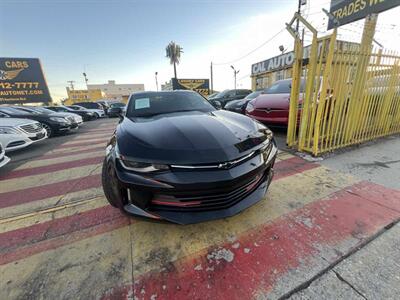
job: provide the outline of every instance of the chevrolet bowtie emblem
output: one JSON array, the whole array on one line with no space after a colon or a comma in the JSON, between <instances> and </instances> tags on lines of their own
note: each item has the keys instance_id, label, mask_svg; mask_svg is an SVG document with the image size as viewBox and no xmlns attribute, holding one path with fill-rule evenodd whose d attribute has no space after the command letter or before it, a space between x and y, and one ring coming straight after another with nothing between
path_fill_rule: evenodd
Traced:
<instances>
[{"instance_id":1,"label":"chevrolet bowtie emblem","mask_svg":"<svg viewBox=\"0 0 400 300\"><path fill-rule=\"evenodd\" d=\"M230 168L235 164L231 162L224 162L226 163L222 163L218 165L218 168L221 169L228 169Z\"/></svg>"}]
</instances>

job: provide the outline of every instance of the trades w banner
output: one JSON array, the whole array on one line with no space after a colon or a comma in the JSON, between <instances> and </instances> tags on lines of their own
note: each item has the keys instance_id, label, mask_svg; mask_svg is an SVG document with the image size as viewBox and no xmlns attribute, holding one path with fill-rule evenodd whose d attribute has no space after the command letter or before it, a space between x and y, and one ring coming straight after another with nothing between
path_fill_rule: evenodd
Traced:
<instances>
[{"instance_id":1,"label":"trades w banner","mask_svg":"<svg viewBox=\"0 0 400 300\"><path fill-rule=\"evenodd\" d=\"M366 17L367 15L381 12L400 5L400 0L332 0L331 3L330 12L336 19L340 23L336 24L334 20L329 20L328 25L328 30L333 28L359 20Z\"/></svg>"},{"instance_id":2,"label":"trades w banner","mask_svg":"<svg viewBox=\"0 0 400 300\"><path fill-rule=\"evenodd\" d=\"M173 90L192 90L197 92L204 96L208 96L209 94L209 79L180 79L172 78L172 84Z\"/></svg>"},{"instance_id":3,"label":"trades w banner","mask_svg":"<svg viewBox=\"0 0 400 300\"><path fill-rule=\"evenodd\" d=\"M39 59L33 58L0 58L0 104L33 103L42 102L47 103L52 101L45 79Z\"/></svg>"}]
</instances>

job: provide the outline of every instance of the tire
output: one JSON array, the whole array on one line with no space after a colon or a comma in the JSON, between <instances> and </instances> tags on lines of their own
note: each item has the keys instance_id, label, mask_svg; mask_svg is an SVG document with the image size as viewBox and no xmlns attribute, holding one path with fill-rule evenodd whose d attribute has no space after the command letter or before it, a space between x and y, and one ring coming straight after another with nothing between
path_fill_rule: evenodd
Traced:
<instances>
[{"instance_id":1,"label":"tire","mask_svg":"<svg viewBox=\"0 0 400 300\"><path fill-rule=\"evenodd\" d=\"M46 123L41 123L42 127L46 130L47 134L47 135L49 138L53 136L54 134L53 130L52 130L51 126Z\"/></svg>"},{"instance_id":2,"label":"tire","mask_svg":"<svg viewBox=\"0 0 400 300\"><path fill-rule=\"evenodd\" d=\"M97 120L99 117L100 116L96 113L95 112L93 119L93 120Z\"/></svg>"},{"instance_id":3,"label":"tire","mask_svg":"<svg viewBox=\"0 0 400 300\"><path fill-rule=\"evenodd\" d=\"M122 192L123 189L118 181L114 168L114 167L110 162L109 164L106 157L103 162L102 171L102 185L104 193L108 201L111 205L120 209L124 212L123 205L124 207Z\"/></svg>"}]
</instances>

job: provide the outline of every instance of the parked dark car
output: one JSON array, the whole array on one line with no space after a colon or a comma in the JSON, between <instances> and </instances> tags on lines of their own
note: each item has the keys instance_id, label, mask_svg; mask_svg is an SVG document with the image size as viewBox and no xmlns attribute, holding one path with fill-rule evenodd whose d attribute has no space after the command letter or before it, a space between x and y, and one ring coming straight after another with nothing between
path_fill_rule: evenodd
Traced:
<instances>
[{"instance_id":1,"label":"parked dark car","mask_svg":"<svg viewBox=\"0 0 400 300\"><path fill-rule=\"evenodd\" d=\"M65 106L67 107L74 110L75 111L86 111L93 112L95 117L95 119L103 117L105 117L105 113L103 109L102 108L98 109L94 109L86 108L75 104L73 105Z\"/></svg>"},{"instance_id":2,"label":"parked dark car","mask_svg":"<svg viewBox=\"0 0 400 300\"><path fill-rule=\"evenodd\" d=\"M80 115L83 119L83 121L88 121L93 120L97 118L96 114L93 112L88 111L84 110L74 110L68 107L64 106L46 106L45 108L49 109L56 112L63 112L74 113Z\"/></svg>"},{"instance_id":3,"label":"parked dark car","mask_svg":"<svg viewBox=\"0 0 400 300\"><path fill-rule=\"evenodd\" d=\"M121 115L126 105L124 103L116 102L115 103L111 103L109 108L108 111L108 116L111 117L117 117Z\"/></svg>"},{"instance_id":4,"label":"parked dark car","mask_svg":"<svg viewBox=\"0 0 400 300\"><path fill-rule=\"evenodd\" d=\"M69 131L73 125L69 119L65 117L56 116L48 115L49 114L32 113L11 107L0 107L0 113L13 118L22 118L34 120L40 122L42 126L47 132L47 136L50 137L56 134L64 132Z\"/></svg>"},{"instance_id":5,"label":"parked dark car","mask_svg":"<svg viewBox=\"0 0 400 300\"><path fill-rule=\"evenodd\" d=\"M262 91L256 91L249 94L243 99L238 100L234 100L229 102L225 105L225 109L231 111L243 114L245 114L245 110L247 105L250 100L254 99L264 92Z\"/></svg>"},{"instance_id":6,"label":"parked dark car","mask_svg":"<svg viewBox=\"0 0 400 300\"><path fill-rule=\"evenodd\" d=\"M270 87L265 90L263 94L252 100L247 105L245 114L259 121L270 125L281 126L287 126L289 117L290 96L292 79L278 80ZM304 93L305 85L305 80L302 79L300 87L300 94ZM301 108L303 100L301 96L298 100ZM299 108L299 114L302 112Z\"/></svg>"},{"instance_id":7,"label":"parked dark car","mask_svg":"<svg viewBox=\"0 0 400 300\"><path fill-rule=\"evenodd\" d=\"M110 204L121 209L126 213L154 219L161 219L182 224L193 223L232 216L261 200L264 196L273 176L273 170L277 149L272 133L267 127L243 115L216 109L203 97L193 91L169 91L167 92L142 92L131 95L124 118L119 124L106 149L106 157L103 164L102 181L104 192Z\"/></svg>"},{"instance_id":8,"label":"parked dark car","mask_svg":"<svg viewBox=\"0 0 400 300\"><path fill-rule=\"evenodd\" d=\"M53 117L58 117L67 118L71 123L71 128L69 129L75 129L79 127L79 126L82 122L82 117L78 115L70 113L59 112L55 112L51 110L47 109L43 107L23 106L14 106L14 108L22 110L27 112L39 114L46 114Z\"/></svg>"},{"instance_id":9,"label":"parked dark car","mask_svg":"<svg viewBox=\"0 0 400 300\"><path fill-rule=\"evenodd\" d=\"M251 90L243 89L237 89L235 90L225 90L212 97L209 98L209 101L213 104L217 101L221 103L223 109L227 103L233 100L237 100L242 99L252 92Z\"/></svg>"}]
</instances>

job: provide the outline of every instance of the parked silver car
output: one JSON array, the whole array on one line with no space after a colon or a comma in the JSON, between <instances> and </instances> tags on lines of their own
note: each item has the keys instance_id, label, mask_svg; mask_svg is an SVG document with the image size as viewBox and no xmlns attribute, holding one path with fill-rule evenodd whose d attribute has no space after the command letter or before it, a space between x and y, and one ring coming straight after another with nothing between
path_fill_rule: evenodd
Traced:
<instances>
[{"instance_id":1,"label":"parked silver car","mask_svg":"<svg viewBox=\"0 0 400 300\"><path fill-rule=\"evenodd\" d=\"M42 141L47 138L47 133L46 131L39 122L27 119L10 118L6 117L7 118L0 118L0 142L4 147L6 152L24 148L36 142Z\"/></svg>"}]
</instances>

